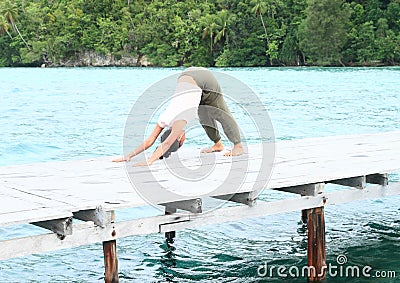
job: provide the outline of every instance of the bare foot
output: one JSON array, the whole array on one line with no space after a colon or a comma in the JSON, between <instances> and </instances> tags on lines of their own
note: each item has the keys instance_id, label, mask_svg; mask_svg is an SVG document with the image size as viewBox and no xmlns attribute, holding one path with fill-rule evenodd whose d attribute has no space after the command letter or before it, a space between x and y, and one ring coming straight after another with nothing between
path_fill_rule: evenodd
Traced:
<instances>
[{"instance_id":1,"label":"bare foot","mask_svg":"<svg viewBox=\"0 0 400 283\"><path fill-rule=\"evenodd\" d=\"M232 150L225 153L224 152L224 156L239 156L243 154L244 152L243 147L241 143L235 145L234 146Z\"/></svg>"},{"instance_id":2,"label":"bare foot","mask_svg":"<svg viewBox=\"0 0 400 283\"><path fill-rule=\"evenodd\" d=\"M207 148L201 150L201 153L206 153L219 152L223 150L224 148L224 147L221 141L220 141L216 143L211 147Z\"/></svg>"}]
</instances>

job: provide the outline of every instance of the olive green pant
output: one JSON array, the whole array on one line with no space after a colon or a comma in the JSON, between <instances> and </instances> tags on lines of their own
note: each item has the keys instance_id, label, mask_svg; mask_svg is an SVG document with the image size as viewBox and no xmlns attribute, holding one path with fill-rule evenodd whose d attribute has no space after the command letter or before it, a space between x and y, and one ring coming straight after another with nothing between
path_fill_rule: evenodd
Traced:
<instances>
[{"instance_id":1,"label":"olive green pant","mask_svg":"<svg viewBox=\"0 0 400 283\"><path fill-rule=\"evenodd\" d=\"M237 124L226 104L223 96L218 94L216 99L214 100L212 104L202 105L201 103L199 106L198 112L200 123L204 129L208 137L215 143L221 140L221 136L218 129L217 121L220 123L226 136L233 144L237 144L241 142L239 129Z\"/></svg>"},{"instance_id":2,"label":"olive green pant","mask_svg":"<svg viewBox=\"0 0 400 283\"><path fill-rule=\"evenodd\" d=\"M196 83L202 90L202 96L198 111L199 119L208 137L215 143L221 140L221 137L218 129L217 122L221 124L223 130L227 137L232 143L237 144L241 142L240 133L239 128L228 107L224 99L219 83L212 73L212 72L205 68L199 67L191 67L182 72L181 76L186 75L192 77Z\"/></svg>"}]
</instances>

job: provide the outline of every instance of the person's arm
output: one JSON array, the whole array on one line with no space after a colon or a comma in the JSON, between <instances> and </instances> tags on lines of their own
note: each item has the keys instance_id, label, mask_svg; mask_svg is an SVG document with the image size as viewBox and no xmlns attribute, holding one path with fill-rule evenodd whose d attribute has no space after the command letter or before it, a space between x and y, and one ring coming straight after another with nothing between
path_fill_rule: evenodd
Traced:
<instances>
[{"instance_id":1,"label":"person's arm","mask_svg":"<svg viewBox=\"0 0 400 283\"><path fill-rule=\"evenodd\" d=\"M186 138L185 132L182 132L184 133L180 136L179 141L179 146L180 148L183 144Z\"/></svg>"},{"instance_id":2,"label":"person's arm","mask_svg":"<svg viewBox=\"0 0 400 283\"><path fill-rule=\"evenodd\" d=\"M137 155L147 149L152 146L161 132L162 132L163 128L161 128L157 123L156 125L152 132L148 138L134 150L127 155L127 156L112 160L113 162L117 162L130 161L132 157L136 156Z\"/></svg>"},{"instance_id":3,"label":"person's arm","mask_svg":"<svg viewBox=\"0 0 400 283\"><path fill-rule=\"evenodd\" d=\"M143 166L150 165L155 161L159 159L172 145L183 133L184 132L183 130L187 123L185 120L178 120L173 123L173 124L171 128L171 132L170 134L162 144L156 149L152 155L147 161L135 163L134 166Z\"/></svg>"}]
</instances>

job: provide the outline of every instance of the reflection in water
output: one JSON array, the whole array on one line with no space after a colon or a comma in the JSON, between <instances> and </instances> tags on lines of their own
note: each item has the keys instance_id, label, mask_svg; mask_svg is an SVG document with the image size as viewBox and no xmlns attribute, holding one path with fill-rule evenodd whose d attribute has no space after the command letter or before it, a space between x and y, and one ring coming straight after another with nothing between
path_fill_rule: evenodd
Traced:
<instances>
[{"instance_id":1,"label":"reflection in water","mask_svg":"<svg viewBox=\"0 0 400 283\"><path fill-rule=\"evenodd\" d=\"M178 282L176 278L176 272L174 272L174 269L177 265L177 261L175 253L176 248L174 246L174 238L170 237L172 238L166 238L165 241L160 247L163 251L163 254L160 259L160 266L158 270L158 274L163 278L163 280L158 282Z\"/></svg>"}]
</instances>

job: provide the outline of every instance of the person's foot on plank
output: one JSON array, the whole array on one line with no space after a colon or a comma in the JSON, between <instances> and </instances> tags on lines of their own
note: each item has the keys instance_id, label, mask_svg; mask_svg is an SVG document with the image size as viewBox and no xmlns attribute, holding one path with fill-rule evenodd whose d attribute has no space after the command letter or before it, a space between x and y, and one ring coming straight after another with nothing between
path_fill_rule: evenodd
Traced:
<instances>
[{"instance_id":1,"label":"person's foot on plank","mask_svg":"<svg viewBox=\"0 0 400 283\"><path fill-rule=\"evenodd\" d=\"M239 156L243 154L244 152L243 147L241 143L234 145L233 149L225 153L224 152L224 156Z\"/></svg>"},{"instance_id":2,"label":"person's foot on plank","mask_svg":"<svg viewBox=\"0 0 400 283\"><path fill-rule=\"evenodd\" d=\"M224 147L221 141L219 141L216 143L211 147L206 148L201 150L201 153L205 153L220 152L225 149L224 148Z\"/></svg>"}]
</instances>

